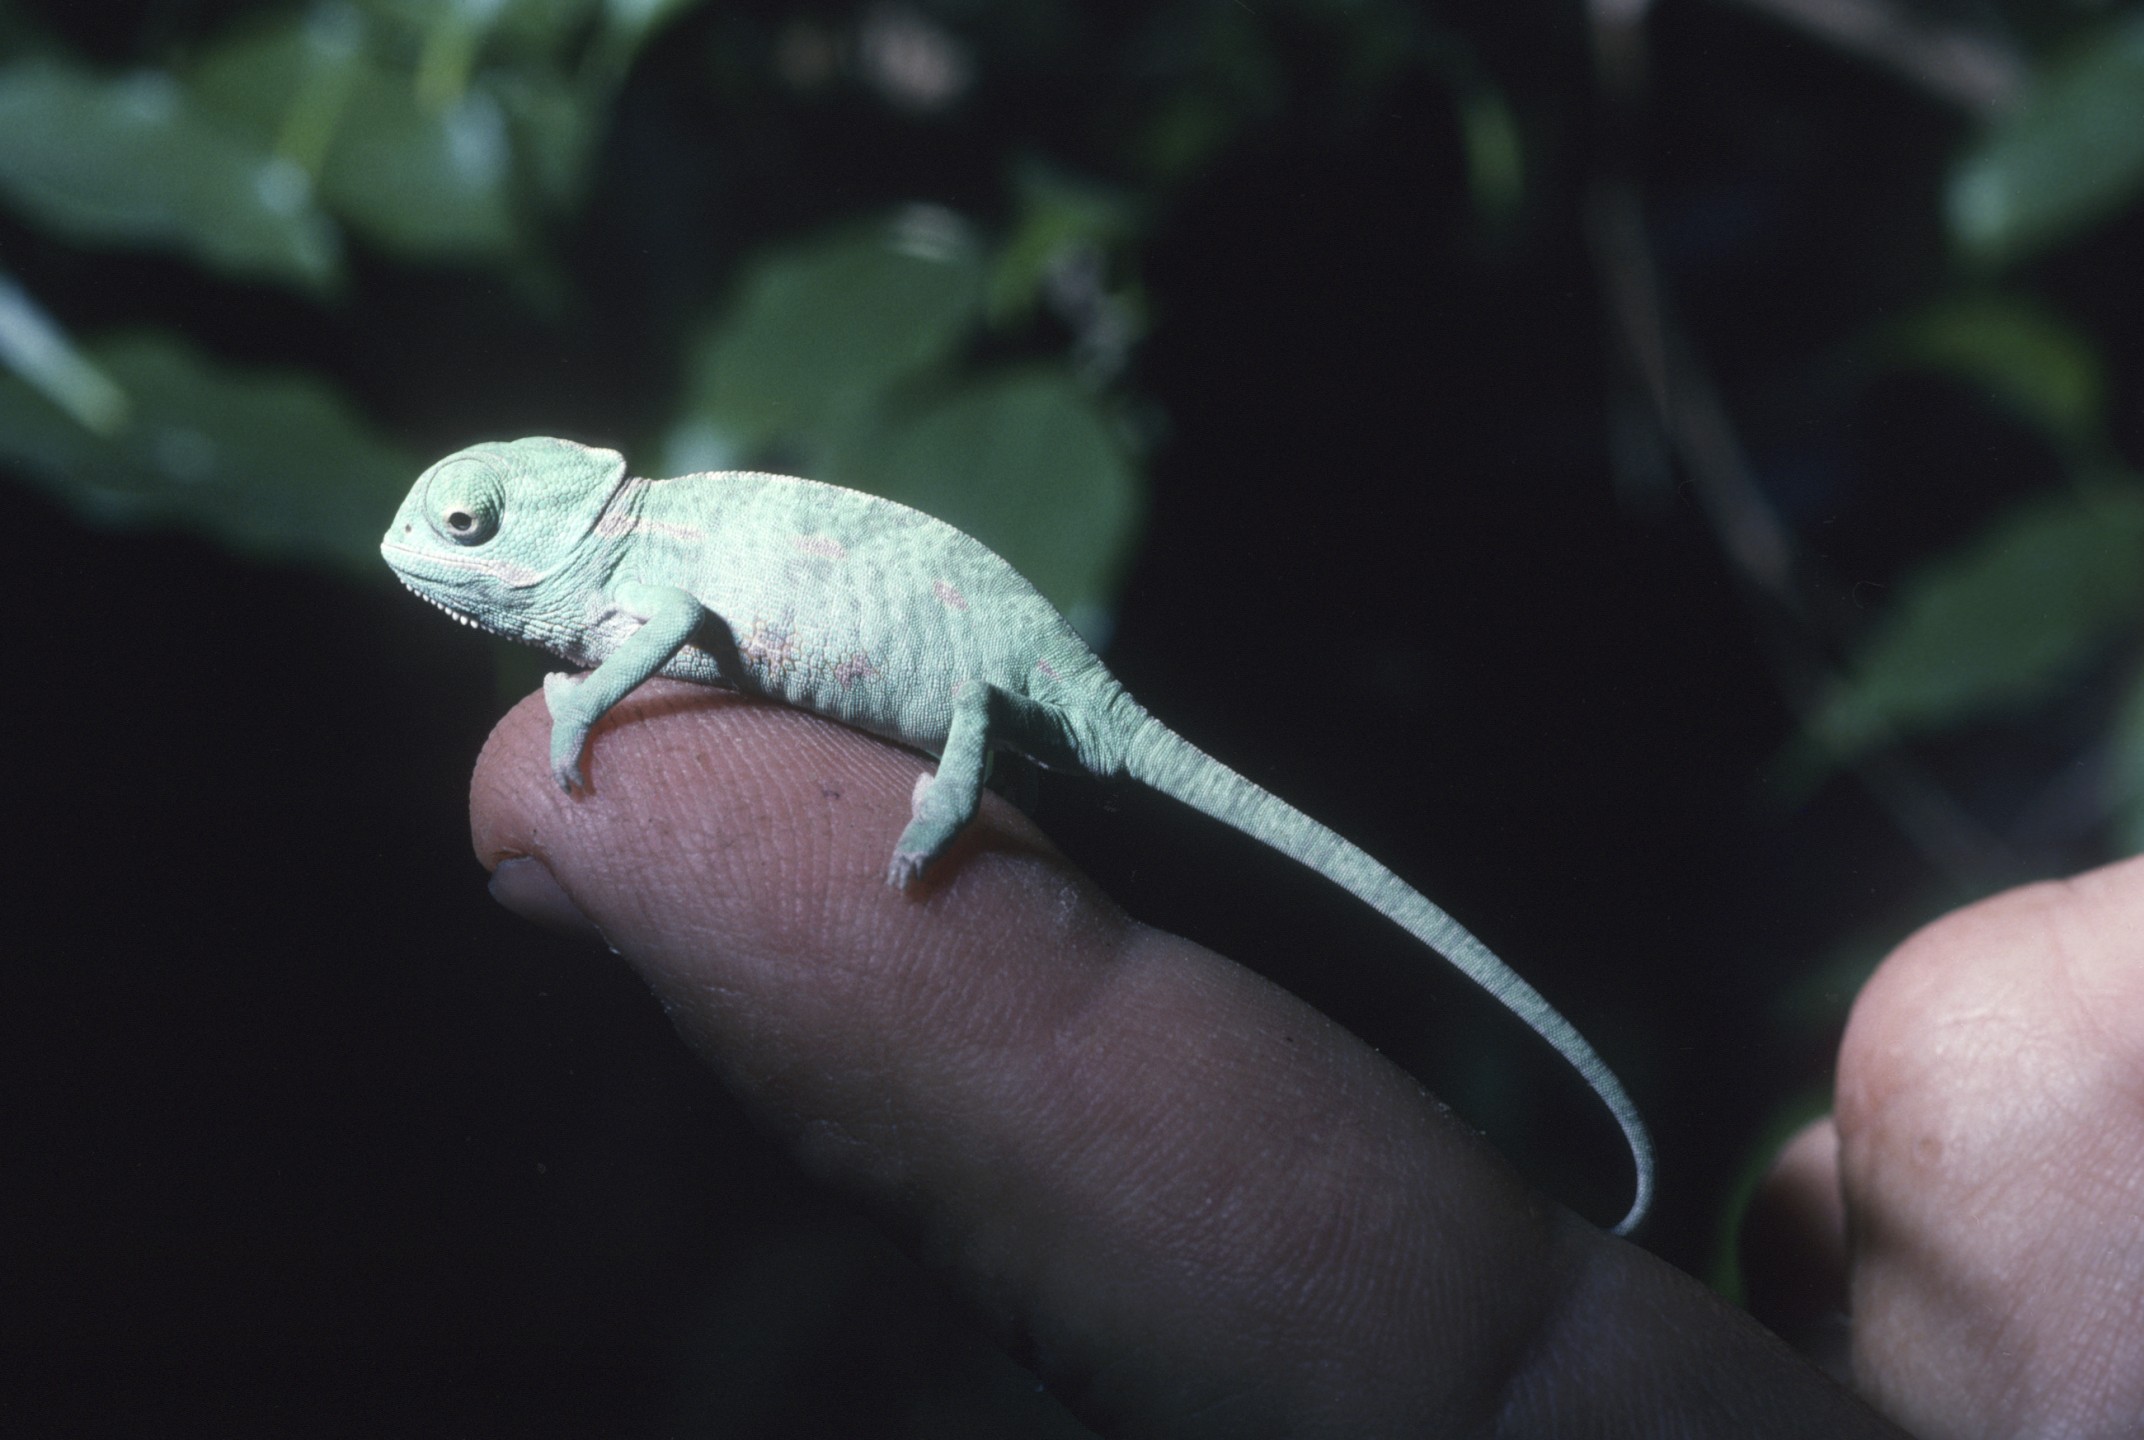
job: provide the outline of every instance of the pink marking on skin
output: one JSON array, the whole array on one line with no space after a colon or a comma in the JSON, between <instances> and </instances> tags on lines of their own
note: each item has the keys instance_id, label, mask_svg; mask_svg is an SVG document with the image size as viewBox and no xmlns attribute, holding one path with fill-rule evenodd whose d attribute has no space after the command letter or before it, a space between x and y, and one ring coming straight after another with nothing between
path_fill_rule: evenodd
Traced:
<instances>
[{"instance_id":1,"label":"pink marking on skin","mask_svg":"<svg viewBox=\"0 0 2144 1440\"><path fill-rule=\"evenodd\" d=\"M959 589L950 582L940 579L933 582L933 593L938 600L950 608L964 612L969 608L968 602Z\"/></svg>"},{"instance_id":2,"label":"pink marking on skin","mask_svg":"<svg viewBox=\"0 0 2144 1440\"><path fill-rule=\"evenodd\" d=\"M1036 669L1049 679L1056 680L1060 678L1059 673L1047 659L1037 661Z\"/></svg>"},{"instance_id":3,"label":"pink marking on skin","mask_svg":"<svg viewBox=\"0 0 2144 1440\"><path fill-rule=\"evenodd\" d=\"M787 626L771 625L763 619L755 619L751 630L737 640L739 652L746 661L773 678L784 678L797 664L798 656L792 633Z\"/></svg>"},{"instance_id":4,"label":"pink marking on skin","mask_svg":"<svg viewBox=\"0 0 2144 1440\"><path fill-rule=\"evenodd\" d=\"M696 542L704 538L704 532L697 527L643 519L621 514L606 513L596 521L595 532L606 538L616 538L631 534L653 535L680 541Z\"/></svg>"},{"instance_id":5,"label":"pink marking on skin","mask_svg":"<svg viewBox=\"0 0 2144 1440\"><path fill-rule=\"evenodd\" d=\"M632 533L634 527L634 517L639 499L648 488L649 482L643 479L629 478L615 491L594 523L593 532L605 538L616 538Z\"/></svg>"},{"instance_id":6,"label":"pink marking on skin","mask_svg":"<svg viewBox=\"0 0 2144 1440\"><path fill-rule=\"evenodd\" d=\"M847 551L839 542L829 537L812 535L794 537L792 542L796 549L806 554L838 561L846 559Z\"/></svg>"},{"instance_id":7,"label":"pink marking on skin","mask_svg":"<svg viewBox=\"0 0 2144 1440\"><path fill-rule=\"evenodd\" d=\"M835 677L845 690L859 681L879 678L880 673L864 652L859 651L840 663L835 670Z\"/></svg>"}]
</instances>

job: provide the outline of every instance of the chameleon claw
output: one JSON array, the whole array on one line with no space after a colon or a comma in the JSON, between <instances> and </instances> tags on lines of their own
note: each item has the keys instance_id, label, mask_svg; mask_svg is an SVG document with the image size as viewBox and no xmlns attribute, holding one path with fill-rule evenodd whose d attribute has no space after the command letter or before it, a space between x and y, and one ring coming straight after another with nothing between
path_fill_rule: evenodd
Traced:
<instances>
[{"instance_id":1,"label":"chameleon claw","mask_svg":"<svg viewBox=\"0 0 2144 1440\"><path fill-rule=\"evenodd\" d=\"M928 863L928 857L911 852L896 851L889 864L886 877L888 885L898 890L907 890L920 880Z\"/></svg>"},{"instance_id":2,"label":"chameleon claw","mask_svg":"<svg viewBox=\"0 0 2144 1440\"><path fill-rule=\"evenodd\" d=\"M586 739L586 730L574 728L563 734L554 729L550 760L550 773L555 783L564 791L570 794L587 788L581 765L581 758Z\"/></svg>"}]
</instances>

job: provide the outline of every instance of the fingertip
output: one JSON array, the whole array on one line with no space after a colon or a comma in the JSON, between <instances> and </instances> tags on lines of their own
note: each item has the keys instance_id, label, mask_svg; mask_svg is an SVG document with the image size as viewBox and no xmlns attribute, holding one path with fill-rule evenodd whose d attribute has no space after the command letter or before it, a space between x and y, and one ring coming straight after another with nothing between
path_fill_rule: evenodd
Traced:
<instances>
[{"instance_id":1,"label":"fingertip","mask_svg":"<svg viewBox=\"0 0 2144 1440\"><path fill-rule=\"evenodd\" d=\"M488 886L489 893L504 907L538 925L610 945L600 929L579 908L542 861L530 856L508 856L497 863Z\"/></svg>"},{"instance_id":2,"label":"fingertip","mask_svg":"<svg viewBox=\"0 0 2144 1440\"><path fill-rule=\"evenodd\" d=\"M480 752L472 773L470 800L472 846L479 862L489 872L508 859L532 854L530 816L547 798L532 784L525 758L533 742L547 746L549 723L540 691L525 697L496 723ZM547 764L540 773L547 782L550 778Z\"/></svg>"}]
</instances>

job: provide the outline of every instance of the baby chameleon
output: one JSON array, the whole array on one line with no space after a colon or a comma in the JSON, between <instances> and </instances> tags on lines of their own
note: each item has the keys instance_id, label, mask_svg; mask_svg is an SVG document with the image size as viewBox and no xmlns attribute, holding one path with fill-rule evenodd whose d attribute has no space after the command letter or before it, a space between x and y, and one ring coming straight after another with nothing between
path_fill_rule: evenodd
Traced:
<instances>
[{"instance_id":1,"label":"baby chameleon","mask_svg":"<svg viewBox=\"0 0 2144 1440\"><path fill-rule=\"evenodd\" d=\"M1620 1124L1636 1164L1636 1197L1616 1233L1631 1230L1648 1210L1654 1178L1650 1141L1633 1103L1605 1063L1562 1015L1467 930L1359 848L1203 753L1141 709L1049 602L1003 560L969 535L898 503L808 480L747 472L702 473L663 481L630 477L620 454L547 437L473 445L438 462L419 478L382 542L383 557L411 590L467 624L541 646L592 672L546 676L552 777L569 792L582 787L580 759L591 725L636 687L656 673L779 700L938 755L936 774L920 783L888 867L889 884L912 885L976 814L990 751L1006 748L1051 767L1134 778L1294 858L1354 894L1449 960L1549 1042L1585 1079Z\"/></svg>"}]
</instances>

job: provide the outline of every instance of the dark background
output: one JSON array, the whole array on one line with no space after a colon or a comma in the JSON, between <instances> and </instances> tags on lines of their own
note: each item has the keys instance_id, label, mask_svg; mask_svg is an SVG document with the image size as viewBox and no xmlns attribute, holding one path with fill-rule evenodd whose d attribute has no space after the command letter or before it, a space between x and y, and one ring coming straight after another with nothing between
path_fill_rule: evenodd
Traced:
<instances>
[{"instance_id":1,"label":"dark background","mask_svg":"<svg viewBox=\"0 0 2144 1440\"><path fill-rule=\"evenodd\" d=\"M1568 5L1445 6L1528 125L1539 182L1516 225L1488 239L1471 211L1450 89L1425 72L1358 106L1326 102L1336 64L1276 14L1285 98L1155 206L1135 248L1152 322L1124 382L1158 420L1146 462L1150 509L1107 658L1150 709L1416 880L1540 986L1622 1073L1661 1141L1661 1202L1639 1241L1713 1280L1739 1182L1784 1118L1815 1103L1857 975L1913 922L1989 883L2092 863L2107 841L2093 828L2012 835L2001 862L1961 883L1850 778L1783 805L1765 798L1796 721L1778 661L1780 619L1736 572L1686 472L1615 465L1610 423L1632 405L1585 213L1603 174L1635 179L1680 327L1718 382L1765 495L1797 541L1797 577L1820 651L1922 563L2062 475L2050 446L1961 384L1855 371L1846 342L1953 281L1940 221L1943 168L1972 123L1891 75L1731 5L1678 3L1653 16L1643 120L1611 113L1580 12ZM18 1435L977 1435L1082 1433L971 1334L926 1276L753 1133L620 964L533 930L489 902L466 840L465 777L502 697L492 648L384 583L234 559L204 539L93 529L38 491L10 489L0 539L12 648L9 889L17 918L0 1003L0 1424ZM1137 7L1093 7L1028 49L985 35L977 92L953 117L885 120L862 92L772 113L703 79L725 26L775 26L781 6L695 10L648 48L615 109L588 204L555 235L585 303L538 315L486 272L355 257L358 302L327 308L147 254L82 250L0 215L0 258L82 332L153 319L229 357L327 372L419 453L527 430L627 441L654 421L682 310L720 293L726 266L760 237L918 197L988 213L1004 177L984 137L1015 128L1071 164L1107 168L1109 107L1080 89L1147 33ZM1266 852L1148 795L1051 777L1042 823L1133 912L1279 977L1423 1077L1555 1196L1607 1221L1629 1184L1614 1129L1540 1044L1361 908ZM1917 764L1991 829L2017 824L2107 722L2113 661L2026 715L1921 749ZM2035 293L2087 312L2107 348L2117 443L2133 449L2142 218L2131 212L2039 264ZM243 7L137 3L42 15L97 62L142 63Z\"/></svg>"}]
</instances>

